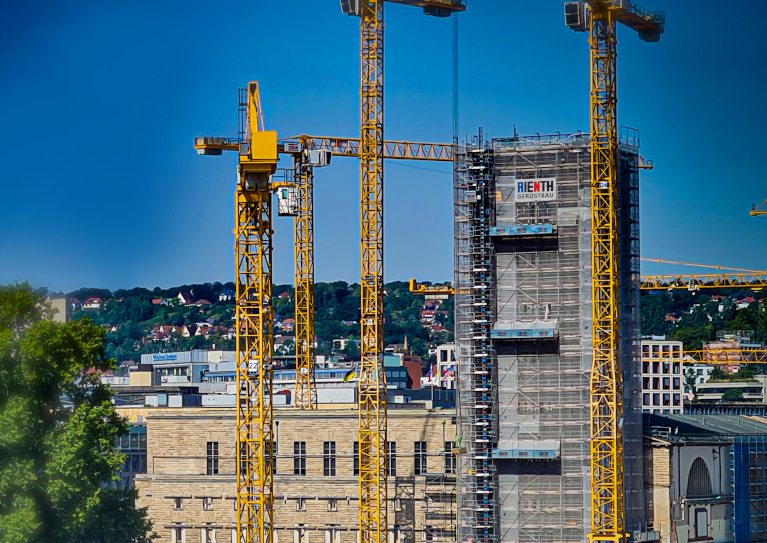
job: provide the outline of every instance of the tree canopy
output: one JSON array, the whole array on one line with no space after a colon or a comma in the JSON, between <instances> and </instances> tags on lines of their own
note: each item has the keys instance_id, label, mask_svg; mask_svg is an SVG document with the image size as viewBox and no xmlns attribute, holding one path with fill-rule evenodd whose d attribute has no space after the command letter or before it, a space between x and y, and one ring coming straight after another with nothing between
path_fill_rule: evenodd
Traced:
<instances>
[{"instance_id":1,"label":"tree canopy","mask_svg":"<svg viewBox=\"0 0 767 543\"><path fill-rule=\"evenodd\" d=\"M86 319L61 324L51 321L52 312L29 284L0 287L0 540L4 543L145 543L150 541L151 524L145 512L134 507L135 492L115 486L124 457L115 449L116 439L127 432L127 424L114 410L109 389L100 383L98 374L113 367L114 361L107 358L104 349L105 331Z\"/></svg>"}]
</instances>

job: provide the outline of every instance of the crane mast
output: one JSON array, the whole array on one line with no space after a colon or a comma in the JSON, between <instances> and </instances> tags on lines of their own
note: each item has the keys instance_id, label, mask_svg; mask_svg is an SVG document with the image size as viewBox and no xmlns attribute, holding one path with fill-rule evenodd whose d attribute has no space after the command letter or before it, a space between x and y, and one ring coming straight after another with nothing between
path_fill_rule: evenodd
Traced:
<instances>
[{"instance_id":1,"label":"crane mast","mask_svg":"<svg viewBox=\"0 0 767 543\"><path fill-rule=\"evenodd\" d=\"M236 204L235 246L237 278L236 284L237 368L237 402L236 439L239 458L237 465L237 523L238 541L245 543L271 543L273 530L273 429L272 390L273 369L272 300L272 219L271 177L277 166L277 133L264 131L257 83L249 83L247 91L247 99L244 105L246 125L247 144L240 147Z\"/></svg>"},{"instance_id":2,"label":"crane mast","mask_svg":"<svg viewBox=\"0 0 767 543\"><path fill-rule=\"evenodd\" d=\"M623 474L623 441L622 428L619 422L623 417L623 390L618 347L619 341L617 292L617 184L618 146L616 118L617 100L615 75L617 56L616 23L609 9L592 10L589 18L590 36L591 88L591 210L592 232L591 245L592 283L591 287L593 356L590 377L591 476L592 522L590 538L595 541L622 541L625 530Z\"/></svg>"},{"instance_id":3,"label":"crane mast","mask_svg":"<svg viewBox=\"0 0 767 543\"><path fill-rule=\"evenodd\" d=\"M313 168L306 159L306 152L302 153L294 156L295 184L297 209L294 221L294 245L295 257L294 261L295 283L295 332L296 378L294 406L299 409L317 409L317 390L315 378L315 336L314 273L314 226L313 205L314 177ZM306 150L306 138L300 140L302 150Z\"/></svg>"},{"instance_id":4,"label":"crane mast","mask_svg":"<svg viewBox=\"0 0 767 543\"><path fill-rule=\"evenodd\" d=\"M384 142L384 0L340 0L343 13L360 16L361 107L359 157L360 157L361 187L360 229L361 235L361 309L360 313L361 335L358 400L359 422L358 432L359 448L359 517L360 543L386 543L388 530L387 513L387 392L383 360L384 318L383 287L383 192L385 147ZM394 3L422 7L426 14L443 17L465 9L465 0L388 0Z\"/></svg>"},{"instance_id":5,"label":"crane mast","mask_svg":"<svg viewBox=\"0 0 767 543\"><path fill-rule=\"evenodd\" d=\"M617 116L617 26L619 22L639 32L640 38L646 41L658 41L665 28L665 13L649 11L628 0L583 0L565 3L566 24L575 30L589 32L590 60L591 168L591 279L593 355L590 376L590 406L591 530L588 536L592 542L623 542L626 536L624 497L623 388L619 353L618 276L618 243L617 230L619 150Z\"/></svg>"},{"instance_id":6,"label":"crane mast","mask_svg":"<svg viewBox=\"0 0 767 543\"><path fill-rule=\"evenodd\" d=\"M240 89L239 110L240 137L236 139L211 137L196 137L194 147L200 155L219 156L225 151L238 151L238 177L235 195L235 231L236 282L235 305L236 340L236 456L237 491L236 495L237 525L237 542L242 543L271 543L273 532L273 464L275 449L272 397L273 373L272 294L272 177L278 165L278 141L276 132L265 131L258 84L251 81L246 89Z\"/></svg>"},{"instance_id":7,"label":"crane mast","mask_svg":"<svg viewBox=\"0 0 767 543\"><path fill-rule=\"evenodd\" d=\"M359 420L358 430L359 452L359 515L360 543L386 543L388 526L387 517L387 478L386 467L387 415L386 381L383 366L383 241L383 180L384 140L383 111L384 0L362 1L360 14L361 22L361 122L360 127L361 217L361 314L361 337L358 402Z\"/></svg>"}]
</instances>

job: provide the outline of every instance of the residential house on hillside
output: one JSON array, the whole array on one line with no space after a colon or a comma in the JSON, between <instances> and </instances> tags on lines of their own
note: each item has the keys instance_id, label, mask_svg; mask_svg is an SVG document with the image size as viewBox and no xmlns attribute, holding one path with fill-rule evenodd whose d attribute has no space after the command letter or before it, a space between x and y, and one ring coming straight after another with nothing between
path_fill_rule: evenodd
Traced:
<instances>
[{"instance_id":1,"label":"residential house on hillside","mask_svg":"<svg viewBox=\"0 0 767 543\"><path fill-rule=\"evenodd\" d=\"M233 299L235 295L234 291L230 289L225 289L219 294L218 299L220 301L224 301L222 302L228 301Z\"/></svg>"},{"instance_id":2,"label":"residential house on hillside","mask_svg":"<svg viewBox=\"0 0 767 543\"><path fill-rule=\"evenodd\" d=\"M167 306L167 302L162 298L153 298L151 301L152 305L163 306Z\"/></svg>"},{"instance_id":3,"label":"residential house on hillside","mask_svg":"<svg viewBox=\"0 0 767 543\"><path fill-rule=\"evenodd\" d=\"M180 305L188 305L194 302L192 295L188 292L180 292L177 296L178 301Z\"/></svg>"},{"instance_id":4,"label":"residential house on hillside","mask_svg":"<svg viewBox=\"0 0 767 543\"><path fill-rule=\"evenodd\" d=\"M276 297L279 299L288 299L290 298L290 294L287 292L282 292Z\"/></svg>"},{"instance_id":5,"label":"residential house on hillside","mask_svg":"<svg viewBox=\"0 0 767 543\"><path fill-rule=\"evenodd\" d=\"M287 318L283 320L278 324L278 328L279 328L284 331L289 332L293 331L293 330L295 326L295 319L291 318Z\"/></svg>"},{"instance_id":6,"label":"residential house on hillside","mask_svg":"<svg viewBox=\"0 0 767 543\"><path fill-rule=\"evenodd\" d=\"M422 309L420 312L420 319L421 323L425 324L429 324L435 321L436 314L436 310L432 309Z\"/></svg>"},{"instance_id":7,"label":"residential house on hillside","mask_svg":"<svg viewBox=\"0 0 767 543\"><path fill-rule=\"evenodd\" d=\"M103 304L103 300L99 297L91 297L86 299L82 306L82 310L100 310Z\"/></svg>"},{"instance_id":8,"label":"residential house on hillside","mask_svg":"<svg viewBox=\"0 0 767 543\"><path fill-rule=\"evenodd\" d=\"M209 301L205 299L200 299L193 303L187 304L194 307L208 307L212 305L213 304Z\"/></svg>"},{"instance_id":9,"label":"residential house on hillside","mask_svg":"<svg viewBox=\"0 0 767 543\"><path fill-rule=\"evenodd\" d=\"M72 312L81 310L82 308L82 303L78 298L74 298L74 297L69 299L71 310Z\"/></svg>"}]
</instances>

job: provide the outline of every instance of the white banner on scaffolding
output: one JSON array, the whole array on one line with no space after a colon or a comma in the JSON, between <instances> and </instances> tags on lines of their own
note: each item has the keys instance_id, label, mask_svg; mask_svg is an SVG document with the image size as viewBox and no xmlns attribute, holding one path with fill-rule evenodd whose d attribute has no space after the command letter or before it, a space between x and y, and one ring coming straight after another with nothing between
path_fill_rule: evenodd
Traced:
<instances>
[{"instance_id":1,"label":"white banner on scaffolding","mask_svg":"<svg viewBox=\"0 0 767 543\"><path fill-rule=\"evenodd\" d=\"M540 179L517 180L515 184L514 201L519 203L524 202L535 202L552 201L557 199L557 178L542 178Z\"/></svg>"}]
</instances>

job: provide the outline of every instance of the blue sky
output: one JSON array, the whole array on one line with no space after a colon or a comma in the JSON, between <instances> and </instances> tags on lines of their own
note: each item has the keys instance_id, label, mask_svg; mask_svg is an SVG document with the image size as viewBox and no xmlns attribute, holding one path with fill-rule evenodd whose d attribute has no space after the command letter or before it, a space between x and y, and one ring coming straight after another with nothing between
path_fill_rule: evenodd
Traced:
<instances>
[{"instance_id":1,"label":"blue sky","mask_svg":"<svg viewBox=\"0 0 767 543\"><path fill-rule=\"evenodd\" d=\"M356 136L358 132L358 21L341 14L337 0L278 2L226 0L213 4L196 0L132 1L51 0L8 3L0 20L0 180L4 203L0 218L0 283L26 280L58 291L93 285L111 289L233 279L233 197L236 157L198 157L191 147L194 135L236 135L237 88L252 80L260 81L267 126L285 136L300 134ZM643 152L657 167L642 178L642 253L647 257L765 269L767 221L747 217L750 206L767 198L767 165L764 148L767 121L765 3L754 0L733 11L714 1L652 1L646 7L669 10L668 33L659 45L642 43L627 29L621 29L619 51L619 124L641 129ZM515 127L522 134L588 130L588 69L586 37L563 26L562 1L469 0L469 10L460 16L460 131L473 134L480 125L493 137L509 136ZM451 139L451 21L425 17L416 8L388 5L386 37L386 138L443 142ZM392 163L386 169L386 280L447 280L452 276L452 192L448 166L414 162L415 168ZM359 275L358 166L354 160L339 159L316 175L316 279L355 281ZM292 282L292 223L279 217L275 225L275 282ZM643 273L672 272L675 268L646 263Z\"/></svg>"}]
</instances>

